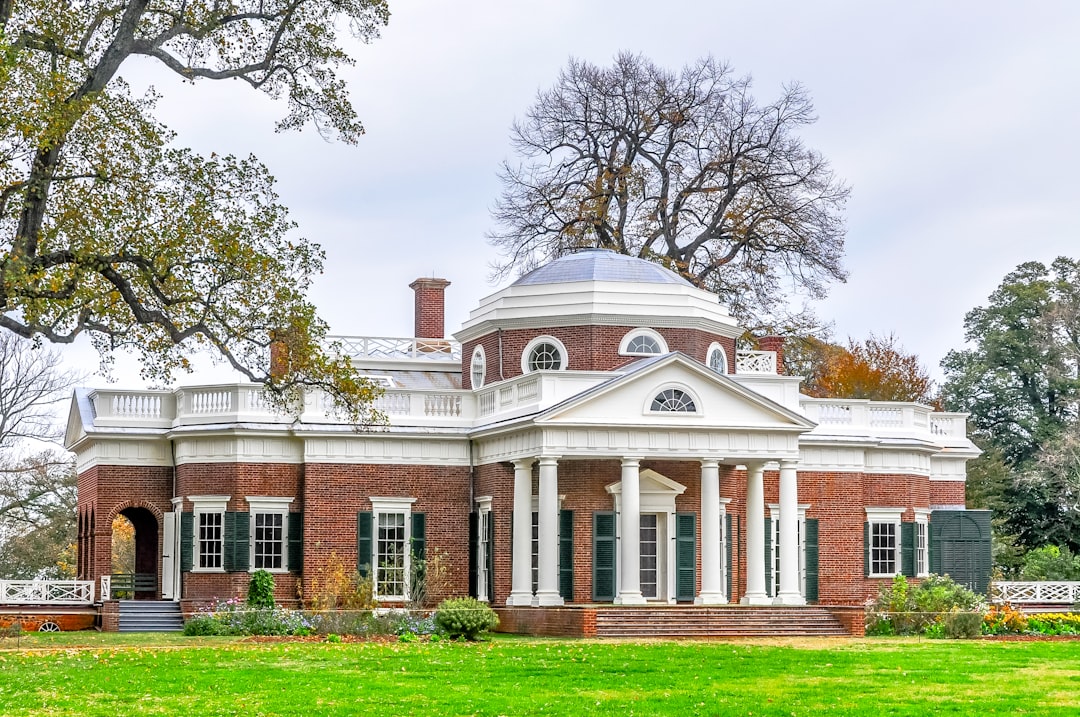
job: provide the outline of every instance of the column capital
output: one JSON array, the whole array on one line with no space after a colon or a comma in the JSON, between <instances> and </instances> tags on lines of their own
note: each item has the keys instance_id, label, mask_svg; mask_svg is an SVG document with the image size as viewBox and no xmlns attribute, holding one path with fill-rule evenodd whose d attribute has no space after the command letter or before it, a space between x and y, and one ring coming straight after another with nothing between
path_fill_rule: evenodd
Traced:
<instances>
[{"instance_id":1,"label":"column capital","mask_svg":"<svg viewBox=\"0 0 1080 717\"><path fill-rule=\"evenodd\" d=\"M641 461L643 460L643 457L637 456L626 456L621 458L621 466L626 467L639 466Z\"/></svg>"},{"instance_id":2,"label":"column capital","mask_svg":"<svg viewBox=\"0 0 1080 717\"><path fill-rule=\"evenodd\" d=\"M514 460L513 465L516 470L527 470L531 469L532 465L537 459L533 457Z\"/></svg>"},{"instance_id":3,"label":"column capital","mask_svg":"<svg viewBox=\"0 0 1080 717\"><path fill-rule=\"evenodd\" d=\"M557 465L559 460L562 456L554 455L543 455L539 457L539 466L553 466Z\"/></svg>"},{"instance_id":4,"label":"column capital","mask_svg":"<svg viewBox=\"0 0 1080 717\"><path fill-rule=\"evenodd\" d=\"M793 459L786 459L778 461L780 470L790 469L791 470L797 469L800 461Z\"/></svg>"},{"instance_id":5,"label":"column capital","mask_svg":"<svg viewBox=\"0 0 1080 717\"><path fill-rule=\"evenodd\" d=\"M700 463L703 468L719 468L719 461L716 459L700 459Z\"/></svg>"}]
</instances>

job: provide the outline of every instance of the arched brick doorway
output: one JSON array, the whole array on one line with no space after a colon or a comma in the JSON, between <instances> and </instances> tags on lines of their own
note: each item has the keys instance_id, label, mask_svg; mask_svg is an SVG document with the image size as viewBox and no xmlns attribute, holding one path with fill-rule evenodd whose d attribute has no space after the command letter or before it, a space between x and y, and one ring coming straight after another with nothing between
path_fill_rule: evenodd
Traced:
<instances>
[{"instance_id":1,"label":"arched brick doorway","mask_svg":"<svg viewBox=\"0 0 1080 717\"><path fill-rule=\"evenodd\" d=\"M157 599L158 558L160 550L159 545L159 527L157 519L151 510L141 507L128 507L118 513L130 520L135 530L134 591L134 599Z\"/></svg>"}]
</instances>

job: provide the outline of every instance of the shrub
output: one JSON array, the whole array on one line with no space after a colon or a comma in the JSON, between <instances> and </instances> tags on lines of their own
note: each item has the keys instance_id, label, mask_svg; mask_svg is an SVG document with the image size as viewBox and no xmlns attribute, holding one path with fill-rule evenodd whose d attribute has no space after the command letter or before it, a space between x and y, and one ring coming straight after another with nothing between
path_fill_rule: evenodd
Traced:
<instances>
[{"instance_id":1,"label":"shrub","mask_svg":"<svg viewBox=\"0 0 1080 717\"><path fill-rule=\"evenodd\" d=\"M902 575L896 575L891 584L881 585L877 599L870 605L867 615L867 634L878 635L894 634L899 635L925 634L929 636L955 637L977 635L981 631L986 606L978 595L946 576L929 575L912 587Z\"/></svg>"},{"instance_id":2,"label":"shrub","mask_svg":"<svg viewBox=\"0 0 1080 717\"><path fill-rule=\"evenodd\" d=\"M278 607L264 608L253 608L244 604L237 597L222 601L218 601L214 606L202 609L187 621L184 630L185 635L306 635L312 633L312 623L303 613Z\"/></svg>"},{"instance_id":3,"label":"shrub","mask_svg":"<svg viewBox=\"0 0 1080 717\"><path fill-rule=\"evenodd\" d=\"M484 633L496 627L499 622L498 616L487 604L473 598L457 598L445 600L439 604L435 616L434 624L452 638L461 637L474 642Z\"/></svg>"},{"instance_id":4,"label":"shrub","mask_svg":"<svg viewBox=\"0 0 1080 717\"><path fill-rule=\"evenodd\" d=\"M252 607L259 608L271 608L275 607L274 590L274 582L273 575L265 570L256 570L251 575L248 588L247 599L247 604Z\"/></svg>"},{"instance_id":5,"label":"shrub","mask_svg":"<svg viewBox=\"0 0 1080 717\"><path fill-rule=\"evenodd\" d=\"M1024 555L1022 566L1020 570L1020 579L1027 581L1073 581L1080 580L1080 555L1073 555L1067 546L1057 546L1051 545L1030 550Z\"/></svg>"},{"instance_id":6,"label":"shrub","mask_svg":"<svg viewBox=\"0 0 1080 717\"><path fill-rule=\"evenodd\" d=\"M991 635L1008 634L1019 634L1028 630L1028 618L1021 612L1014 609L1008 604L991 606L984 618L982 629L983 633Z\"/></svg>"},{"instance_id":7,"label":"shrub","mask_svg":"<svg viewBox=\"0 0 1080 717\"><path fill-rule=\"evenodd\" d=\"M378 607L378 603L374 598L373 580L370 575L366 577L362 576L355 570L348 569L336 553L332 551L325 566L318 568L312 576L298 586L299 597L314 610L318 611L342 609L352 611L370 611Z\"/></svg>"}]
</instances>

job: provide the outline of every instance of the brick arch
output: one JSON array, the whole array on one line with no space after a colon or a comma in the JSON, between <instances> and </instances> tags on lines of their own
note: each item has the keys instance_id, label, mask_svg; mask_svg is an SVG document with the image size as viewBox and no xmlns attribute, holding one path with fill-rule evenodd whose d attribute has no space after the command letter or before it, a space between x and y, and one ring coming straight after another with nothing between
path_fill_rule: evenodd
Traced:
<instances>
[{"instance_id":1,"label":"brick arch","mask_svg":"<svg viewBox=\"0 0 1080 717\"><path fill-rule=\"evenodd\" d=\"M111 526L113 521L121 512L130 508L140 508L145 509L152 513L159 525L162 523L164 512L152 503L142 500L126 500L114 506L109 513L107 521L108 528L111 534Z\"/></svg>"}]
</instances>

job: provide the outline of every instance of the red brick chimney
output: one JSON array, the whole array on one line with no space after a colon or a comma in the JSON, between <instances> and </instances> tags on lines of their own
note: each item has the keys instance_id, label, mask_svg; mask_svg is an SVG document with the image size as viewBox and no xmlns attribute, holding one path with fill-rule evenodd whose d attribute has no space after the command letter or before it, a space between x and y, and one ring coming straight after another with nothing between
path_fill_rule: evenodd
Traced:
<instances>
[{"instance_id":1,"label":"red brick chimney","mask_svg":"<svg viewBox=\"0 0 1080 717\"><path fill-rule=\"evenodd\" d=\"M771 351L776 353L776 371L779 376L785 373L784 360L784 345L785 339L781 336L763 336L758 339L758 346L761 351Z\"/></svg>"},{"instance_id":2,"label":"red brick chimney","mask_svg":"<svg viewBox=\"0 0 1080 717\"><path fill-rule=\"evenodd\" d=\"M444 290L451 283L445 279L433 278L419 278L410 284L415 293L414 338L444 339Z\"/></svg>"}]
</instances>

